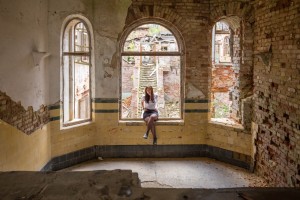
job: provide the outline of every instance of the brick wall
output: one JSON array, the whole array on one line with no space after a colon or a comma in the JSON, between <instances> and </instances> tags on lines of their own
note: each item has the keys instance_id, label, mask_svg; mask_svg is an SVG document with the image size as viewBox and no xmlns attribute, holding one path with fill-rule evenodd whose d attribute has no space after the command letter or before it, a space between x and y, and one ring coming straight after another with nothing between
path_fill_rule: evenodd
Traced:
<instances>
[{"instance_id":1,"label":"brick wall","mask_svg":"<svg viewBox=\"0 0 300 200\"><path fill-rule=\"evenodd\" d=\"M267 179L273 186L300 186L300 83L300 2L288 0L264 1L255 0L255 5L256 10L255 19L255 39L254 46L255 51L254 74L254 98L255 102L254 109L255 114L254 119L257 128L254 132L256 135L257 152L256 157L257 162L256 169L259 174Z\"/></svg>"},{"instance_id":2,"label":"brick wall","mask_svg":"<svg viewBox=\"0 0 300 200\"><path fill-rule=\"evenodd\" d=\"M228 92L231 87L233 86L234 80L235 75L231 65L215 65L217 66L213 67L212 74L212 92Z\"/></svg>"},{"instance_id":3,"label":"brick wall","mask_svg":"<svg viewBox=\"0 0 300 200\"><path fill-rule=\"evenodd\" d=\"M241 31L241 27L240 27L236 29L233 36L233 61L232 65L234 73L234 81L231 95L232 103L231 112L230 117L240 122L240 93L241 95L240 86L240 82L241 56Z\"/></svg>"},{"instance_id":4,"label":"brick wall","mask_svg":"<svg viewBox=\"0 0 300 200\"><path fill-rule=\"evenodd\" d=\"M39 110L37 111L33 111L33 109L30 105L27 110L22 106L20 102L15 102L8 96L4 93L0 91L0 119L6 122L11 125L27 134L31 134L32 133L36 130L40 128L44 125L48 123L50 118L49 111L47 107L48 106L41 105Z\"/></svg>"}]
</instances>

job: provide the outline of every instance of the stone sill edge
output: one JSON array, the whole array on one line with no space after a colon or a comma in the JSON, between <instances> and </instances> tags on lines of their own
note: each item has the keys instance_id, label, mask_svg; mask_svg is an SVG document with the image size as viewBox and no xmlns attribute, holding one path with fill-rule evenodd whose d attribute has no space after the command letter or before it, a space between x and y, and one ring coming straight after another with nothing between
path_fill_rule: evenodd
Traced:
<instances>
[{"instance_id":1,"label":"stone sill edge","mask_svg":"<svg viewBox=\"0 0 300 200\"><path fill-rule=\"evenodd\" d=\"M238 124L233 125L220 122L213 121L209 121L209 124L217 125L226 127L236 129L242 131L244 131L244 127L242 125Z\"/></svg>"}]
</instances>

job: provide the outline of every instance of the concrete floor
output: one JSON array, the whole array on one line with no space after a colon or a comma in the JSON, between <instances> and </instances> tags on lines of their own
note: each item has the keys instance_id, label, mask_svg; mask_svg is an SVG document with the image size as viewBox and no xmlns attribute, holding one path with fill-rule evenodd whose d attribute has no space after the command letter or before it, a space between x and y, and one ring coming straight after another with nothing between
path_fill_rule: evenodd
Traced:
<instances>
[{"instance_id":1,"label":"concrete floor","mask_svg":"<svg viewBox=\"0 0 300 200\"><path fill-rule=\"evenodd\" d=\"M145 188L205 188L209 189L214 188L226 188L249 187L263 187L267 186L264 180L244 169L227 164L208 158L199 158L157 159L159 158L151 159L145 159L141 158L137 159L106 159L102 160L101 159L86 162L60 171L84 171L107 170L113 170L117 169L126 170L132 170L132 172L137 173L141 182L141 186Z\"/></svg>"},{"instance_id":2,"label":"concrete floor","mask_svg":"<svg viewBox=\"0 0 300 200\"><path fill-rule=\"evenodd\" d=\"M172 188L142 188L137 174L133 173L129 170L113 170L111 171L99 170L94 171L36 172L0 172L0 199L3 200L88 200L171 200L199 200L270 200L293 200L300 199L300 190L296 188L269 188L263 187L254 188L250 187L242 188L208 189Z\"/></svg>"},{"instance_id":3,"label":"concrete floor","mask_svg":"<svg viewBox=\"0 0 300 200\"><path fill-rule=\"evenodd\" d=\"M281 188L253 187L250 185L256 186L263 185L259 178L245 170L206 158L188 158L184 159L114 159L96 160L80 164L60 171L38 172L0 172L0 200L60 200L118 200L122 199L127 200L170 200L174 199L183 200L191 199L208 200L264 200L268 199L273 200L291 200L300 199L300 190L297 188ZM113 169L131 169L129 170L111 170ZM160 188L162 187L175 187L173 188ZM219 188L217 189L204 189L206 188Z\"/></svg>"}]
</instances>

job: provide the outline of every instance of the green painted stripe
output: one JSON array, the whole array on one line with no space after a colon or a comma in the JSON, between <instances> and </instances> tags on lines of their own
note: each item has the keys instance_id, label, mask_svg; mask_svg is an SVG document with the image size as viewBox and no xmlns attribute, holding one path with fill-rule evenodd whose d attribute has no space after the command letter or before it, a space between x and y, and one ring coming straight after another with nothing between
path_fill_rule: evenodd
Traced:
<instances>
[{"instance_id":1,"label":"green painted stripe","mask_svg":"<svg viewBox=\"0 0 300 200\"><path fill-rule=\"evenodd\" d=\"M52 117L51 116L50 121L53 121L60 120L60 116L55 116L57 117Z\"/></svg>"},{"instance_id":2,"label":"green painted stripe","mask_svg":"<svg viewBox=\"0 0 300 200\"><path fill-rule=\"evenodd\" d=\"M112 109L106 110L98 109L96 110L92 110L92 112L97 113L117 113L120 112L116 109Z\"/></svg>"},{"instance_id":3,"label":"green painted stripe","mask_svg":"<svg viewBox=\"0 0 300 200\"><path fill-rule=\"evenodd\" d=\"M195 99L185 99L185 103L209 103L210 101L206 99L197 99L199 100Z\"/></svg>"},{"instance_id":4,"label":"green painted stripe","mask_svg":"<svg viewBox=\"0 0 300 200\"><path fill-rule=\"evenodd\" d=\"M118 99L116 98L94 98L93 100L92 98L92 102L97 103L118 103Z\"/></svg>"},{"instance_id":5,"label":"green painted stripe","mask_svg":"<svg viewBox=\"0 0 300 200\"><path fill-rule=\"evenodd\" d=\"M49 105L49 110L51 110L60 109L60 105Z\"/></svg>"},{"instance_id":6,"label":"green painted stripe","mask_svg":"<svg viewBox=\"0 0 300 200\"><path fill-rule=\"evenodd\" d=\"M185 113L207 113L211 111L208 109L185 109Z\"/></svg>"}]
</instances>

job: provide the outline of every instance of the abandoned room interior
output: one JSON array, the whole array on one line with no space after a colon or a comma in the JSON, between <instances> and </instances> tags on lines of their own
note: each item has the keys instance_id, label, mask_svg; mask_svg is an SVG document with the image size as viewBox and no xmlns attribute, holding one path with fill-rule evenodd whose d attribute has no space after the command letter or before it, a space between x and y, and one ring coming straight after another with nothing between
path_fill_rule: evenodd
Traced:
<instances>
[{"instance_id":1,"label":"abandoned room interior","mask_svg":"<svg viewBox=\"0 0 300 200\"><path fill-rule=\"evenodd\" d=\"M60 170L94 159L130 158L136 160L150 158L154 159L205 158L242 168L262 179L271 187L294 189L300 187L300 0L294 0L62 0L0 0L0 138L0 186L2 194L17 200L33 180L32 187L37 188L48 175L49 183L59 174L71 181L73 172L66 173ZM131 199L146 199L145 190L162 198L167 193L174 197L187 191L182 189L157 190L140 188L137 174L124 170L79 172L75 177L83 183L87 179L100 176L103 184L113 184L110 177L121 180L113 185L121 190L103 188L99 191L108 196L114 194ZM158 97L157 106L159 118L155 123L158 138L156 146L152 144L152 134L144 140L146 125L142 118L141 100L146 86L152 86ZM19 193L10 193L11 188L3 186L11 179L11 185L18 186L14 180L25 183ZM48 186L38 190L40 194L51 194ZM124 187L124 180L133 189L128 193L129 186ZM101 184L99 179L89 185ZM84 195L94 195L92 191ZM291 194L296 191L292 190L286 193ZM269 193L277 194L278 190Z\"/></svg>"}]
</instances>

